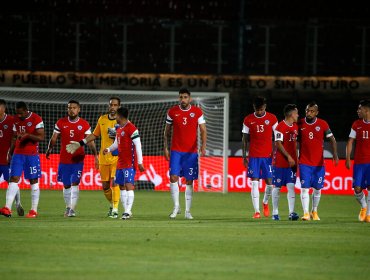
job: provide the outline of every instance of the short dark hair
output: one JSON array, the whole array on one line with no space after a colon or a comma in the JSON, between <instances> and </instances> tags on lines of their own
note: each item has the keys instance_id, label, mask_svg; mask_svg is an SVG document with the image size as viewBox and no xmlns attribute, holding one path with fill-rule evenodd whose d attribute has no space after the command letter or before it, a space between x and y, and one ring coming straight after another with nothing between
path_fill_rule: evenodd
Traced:
<instances>
[{"instance_id":1,"label":"short dark hair","mask_svg":"<svg viewBox=\"0 0 370 280\"><path fill-rule=\"evenodd\" d=\"M120 106L121 102L121 99L120 98L116 96L111 96L113 97L110 97L109 101L113 100L117 100Z\"/></svg>"},{"instance_id":2,"label":"short dark hair","mask_svg":"<svg viewBox=\"0 0 370 280\"><path fill-rule=\"evenodd\" d=\"M362 106L360 107L366 107L370 109L370 100L368 99L363 99L365 100L361 100L359 104Z\"/></svg>"},{"instance_id":3,"label":"short dark hair","mask_svg":"<svg viewBox=\"0 0 370 280\"><path fill-rule=\"evenodd\" d=\"M80 103L76 100L72 100L68 101L68 105L69 104L71 103L76 104L80 107Z\"/></svg>"},{"instance_id":4,"label":"short dark hair","mask_svg":"<svg viewBox=\"0 0 370 280\"><path fill-rule=\"evenodd\" d=\"M179 90L179 94L187 93L189 96L191 95L190 91L186 88L182 88Z\"/></svg>"},{"instance_id":5,"label":"short dark hair","mask_svg":"<svg viewBox=\"0 0 370 280\"><path fill-rule=\"evenodd\" d=\"M4 99L0 99L0 105L2 105L6 106L6 101Z\"/></svg>"},{"instance_id":6,"label":"short dark hair","mask_svg":"<svg viewBox=\"0 0 370 280\"><path fill-rule=\"evenodd\" d=\"M286 105L285 105L283 110L285 118L286 117L288 117L291 113L293 111L297 109L297 105L295 104L288 104Z\"/></svg>"},{"instance_id":7,"label":"short dark hair","mask_svg":"<svg viewBox=\"0 0 370 280\"><path fill-rule=\"evenodd\" d=\"M23 101L20 101L16 103L15 106L16 109L23 109L28 110L28 108L27 104Z\"/></svg>"},{"instance_id":8,"label":"short dark hair","mask_svg":"<svg viewBox=\"0 0 370 280\"><path fill-rule=\"evenodd\" d=\"M255 108L259 108L262 107L262 106L267 104L266 98L261 96L257 96L253 101L253 105Z\"/></svg>"},{"instance_id":9,"label":"short dark hair","mask_svg":"<svg viewBox=\"0 0 370 280\"><path fill-rule=\"evenodd\" d=\"M121 107L117 109L117 115L119 115L119 116L127 119L128 117L128 109L124 107Z\"/></svg>"},{"instance_id":10,"label":"short dark hair","mask_svg":"<svg viewBox=\"0 0 370 280\"><path fill-rule=\"evenodd\" d=\"M312 102L308 103L307 108L310 107L315 107L315 105L318 109L318 104L314 101L310 101Z\"/></svg>"}]
</instances>

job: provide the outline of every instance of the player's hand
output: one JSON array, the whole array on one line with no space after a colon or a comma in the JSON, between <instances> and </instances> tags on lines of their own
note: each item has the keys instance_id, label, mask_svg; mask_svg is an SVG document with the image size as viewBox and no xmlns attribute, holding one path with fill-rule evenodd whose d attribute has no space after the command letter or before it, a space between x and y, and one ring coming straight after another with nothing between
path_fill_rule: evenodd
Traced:
<instances>
[{"instance_id":1,"label":"player's hand","mask_svg":"<svg viewBox=\"0 0 370 280\"><path fill-rule=\"evenodd\" d=\"M199 152L201 156L205 156L206 154L206 148L205 147L201 147Z\"/></svg>"},{"instance_id":2,"label":"player's hand","mask_svg":"<svg viewBox=\"0 0 370 280\"><path fill-rule=\"evenodd\" d=\"M350 159L346 159L345 165L347 169L350 169L351 167L351 160Z\"/></svg>"},{"instance_id":3,"label":"player's hand","mask_svg":"<svg viewBox=\"0 0 370 280\"><path fill-rule=\"evenodd\" d=\"M170 156L169 152L167 148L165 148L164 151L164 155L166 160L169 161L170 157Z\"/></svg>"},{"instance_id":4,"label":"player's hand","mask_svg":"<svg viewBox=\"0 0 370 280\"><path fill-rule=\"evenodd\" d=\"M249 161L248 157L244 157L246 158L243 158L243 164L246 169L248 166Z\"/></svg>"},{"instance_id":5,"label":"player's hand","mask_svg":"<svg viewBox=\"0 0 370 280\"><path fill-rule=\"evenodd\" d=\"M289 167L294 167L296 164L293 158L289 155L287 159L288 161Z\"/></svg>"},{"instance_id":6,"label":"player's hand","mask_svg":"<svg viewBox=\"0 0 370 280\"><path fill-rule=\"evenodd\" d=\"M95 169L98 170L99 170L99 159L97 155L95 158Z\"/></svg>"},{"instance_id":7,"label":"player's hand","mask_svg":"<svg viewBox=\"0 0 370 280\"><path fill-rule=\"evenodd\" d=\"M103 154L105 155L109 153L109 152L108 148L107 148L103 150Z\"/></svg>"},{"instance_id":8,"label":"player's hand","mask_svg":"<svg viewBox=\"0 0 370 280\"><path fill-rule=\"evenodd\" d=\"M7 162L10 164L12 157L12 156L8 151L7 156Z\"/></svg>"},{"instance_id":9,"label":"player's hand","mask_svg":"<svg viewBox=\"0 0 370 280\"><path fill-rule=\"evenodd\" d=\"M28 139L29 135L28 133L23 133L18 135L18 139L21 143L22 142Z\"/></svg>"},{"instance_id":10,"label":"player's hand","mask_svg":"<svg viewBox=\"0 0 370 280\"><path fill-rule=\"evenodd\" d=\"M338 155L334 155L333 158L334 166L338 166L339 162L339 160Z\"/></svg>"},{"instance_id":11,"label":"player's hand","mask_svg":"<svg viewBox=\"0 0 370 280\"><path fill-rule=\"evenodd\" d=\"M51 149L49 149L51 148L47 149L46 154L46 159L48 159L49 161L50 157Z\"/></svg>"},{"instance_id":12,"label":"player's hand","mask_svg":"<svg viewBox=\"0 0 370 280\"><path fill-rule=\"evenodd\" d=\"M67 144L66 147L66 151L71 154L75 153L76 150L81 147L80 143L75 141L70 141L70 144Z\"/></svg>"},{"instance_id":13,"label":"player's hand","mask_svg":"<svg viewBox=\"0 0 370 280\"><path fill-rule=\"evenodd\" d=\"M145 171L145 169L143 165L144 164L138 164L139 169L141 172Z\"/></svg>"}]
</instances>

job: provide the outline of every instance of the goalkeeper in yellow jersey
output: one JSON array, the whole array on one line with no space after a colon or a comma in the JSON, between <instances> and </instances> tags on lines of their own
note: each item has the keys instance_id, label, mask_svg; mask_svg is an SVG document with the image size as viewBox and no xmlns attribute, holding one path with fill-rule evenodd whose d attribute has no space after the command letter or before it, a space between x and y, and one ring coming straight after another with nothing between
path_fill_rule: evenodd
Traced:
<instances>
[{"instance_id":1,"label":"goalkeeper in yellow jersey","mask_svg":"<svg viewBox=\"0 0 370 280\"><path fill-rule=\"evenodd\" d=\"M116 171L117 159L118 153L111 153L104 155L102 151L112 145L115 139L116 133L116 128L119 126L116 121L116 113L121 104L120 97L111 97L109 101L109 113L101 116L98 120L97 124L92 134L88 135L87 137L76 144L82 146L89 142L94 140L100 136L101 138L101 143L100 147L99 158L95 160L95 165L99 170L101 177L102 185L105 196L110 203L110 208L107 216L113 218L118 218L118 207L120 196L120 190L119 186L114 184L114 179ZM67 145L67 151L74 154L75 150L73 145Z\"/></svg>"}]
</instances>

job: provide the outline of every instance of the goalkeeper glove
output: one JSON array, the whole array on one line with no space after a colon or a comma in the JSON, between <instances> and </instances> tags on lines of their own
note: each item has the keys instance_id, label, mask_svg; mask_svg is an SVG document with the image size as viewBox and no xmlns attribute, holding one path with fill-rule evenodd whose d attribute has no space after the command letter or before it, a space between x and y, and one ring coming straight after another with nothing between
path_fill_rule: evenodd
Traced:
<instances>
[{"instance_id":1,"label":"goalkeeper glove","mask_svg":"<svg viewBox=\"0 0 370 280\"><path fill-rule=\"evenodd\" d=\"M68 153L72 154L76 152L75 151L86 144L86 140L84 139L78 142L74 141L70 141L70 144L66 145L66 149Z\"/></svg>"}]
</instances>

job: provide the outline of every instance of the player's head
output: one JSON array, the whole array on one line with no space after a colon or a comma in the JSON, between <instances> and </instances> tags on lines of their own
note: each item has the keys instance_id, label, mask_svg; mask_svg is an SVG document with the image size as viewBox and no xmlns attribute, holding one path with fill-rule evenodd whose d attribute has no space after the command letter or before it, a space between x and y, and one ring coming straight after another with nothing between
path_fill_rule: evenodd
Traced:
<instances>
[{"instance_id":1,"label":"player's head","mask_svg":"<svg viewBox=\"0 0 370 280\"><path fill-rule=\"evenodd\" d=\"M286 105L285 105L283 110L285 118L288 119L288 118L292 120L290 121L297 122L298 120L298 116L299 118L297 105L293 104L288 104Z\"/></svg>"},{"instance_id":2,"label":"player's head","mask_svg":"<svg viewBox=\"0 0 370 280\"><path fill-rule=\"evenodd\" d=\"M28 107L26 103L22 101L18 102L17 102L15 106L16 111L16 115L21 119L24 120L29 114Z\"/></svg>"},{"instance_id":3,"label":"player's head","mask_svg":"<svg viewBox=\"0 0 370 280\"><path fill-rule=\"evenodd\" d=\"M112 96L111 98L110 96L109 103L109 114L111 115L115 115L117 111L117 109L121 106L121 102L120 98L116 96Z\"/></svg>"},{"instance_id":4,"label":"player's head","mask_svg":"<svg viewBox=\"0 0 370 280\"><path fill-rule=\"evenodd\" d=\"M74 119L78 117L80 110L80 103L78 101L74 100L70 100L68 103L67 108L67 112L70 119Z\"/></svg>"},{"instance_id":5,"label":"player's head","mask_svg":"<svg viewBox=\"0 0 370 280\"><path fill-rule=\"evenodd\" d=\"M315 101L311 101L306 107L306 111L305 109L306 115L306 120L309 121L314 121L317 116L319 112L318 106L316 102Z\"/></svg>"},{"instance_id":6,"label":"player's head","mask_svg":"<svg viewBox=\"0 0 370 280\"><path fill-rule=\"evenodd\" d=\"M6 101L4 99L0 99L0 114L3 115L6 111Z\"/></svg>"},{"instance_id":7,"label":"player's head","mask_svg":"<svg viewBox=\"0 0 370 280\"><path fill-rule=\"evenodd\" d=\"M129 112L128 113L128 109L124 107L121 107L117 109L116 115L116 119L118 124L122 125L127 121Z\"/></svg>"},{"instance_id":8,"label":"player's head","mask_svg":"<svg viewBox=\"0 0 370 280\"><path fill-rule=\"evenodd\" d=\"M366 99L367 100L361 100L359 104L358 110L357 111L359 118L367 118L367 117L370 113L370 100Z\"/></svg>"},{"instance_id":9,"label":"player's head","mask_svg":"<svg viewBox=\"0 0 370 280\"><path fill-rule=\"evenodd\" d=\"M181 108L186 109L189 107L191 100L191 94L187 88L181 88L179 91L179 100Z\"/></svg>"},{"instance_id":10,"label":"player's head","mask_svg":"<svg viewBox=\"0 0 370 280\"><path fill-rule=\"evenodd\" d=\"M266 111L267 103L266 98L259 96L253 100L253 106L255 113L256 116L260 117L264 115Z\"/></svg>"}]
</instances>

